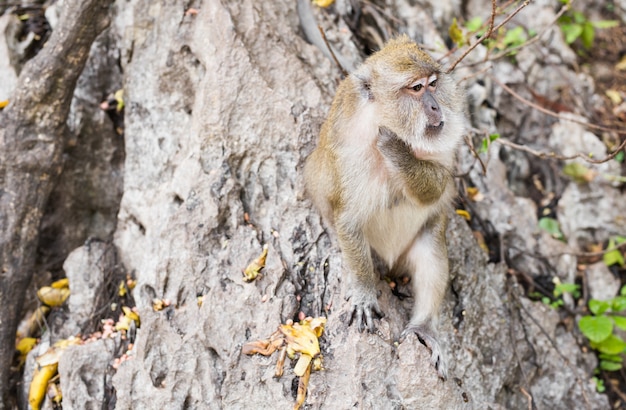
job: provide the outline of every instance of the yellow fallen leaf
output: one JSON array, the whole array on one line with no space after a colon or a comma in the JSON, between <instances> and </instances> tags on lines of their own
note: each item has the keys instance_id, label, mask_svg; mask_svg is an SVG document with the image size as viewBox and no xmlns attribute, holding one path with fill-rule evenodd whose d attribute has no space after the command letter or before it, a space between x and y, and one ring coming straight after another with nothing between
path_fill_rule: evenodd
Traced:
<instances>
[{"instance_id":1,"label":"yellow fallen leaf","mask_svg":"<svg viewBox=\"0 0 626 410\"><path fill-rule=\"evenodd\" d=\"M47 286L44 286L37 291L37 295L41 302L48 306L52 307L56 307L61 306L70 295L70 290L66 288L59 289Z\"/></svg>"},{"instance_id":2,"label":"yellow fallen leaf","mask_svg":"<svg viewBox=\"0 0 626 410\"><path fill-rule=\"evenodd\" d=\"M122 111L125 105L124 100L124 89L120 89L115 92L114 97L117 103L116 108L117 111L120 112Z\"/></svg>"},{"instance_id":3,"label":"yellow fallen leaf","mask_svg":"<svg viewBox=\"0 0 626 410\"><path fill-rule=\"evenodd\" d=\"M483 200L484 199L484 195L480 192L478 188L474 187L468 187L466 188L466 192L467 194L469 199L475 202L479 202Z\"/></svg>"},{"instance_id":4,"label":"yellow fallen leaf","mask_svg":"<svg viewBox=\"0 0 626 410\"><path fill-rule=\"evenodd\" d=\"M138 328L140 325L140 319L139 315L135 312L131 310L132 309L126 306L122 306L122 312L123 311L125 316L134 321L136 321L135 322Z\"/></svg>"},{"instance_id":5,"label":"yellow fallen leaf","mask_svg":"<svg viewBox=\"0 0 626 410\"><path fill-rule=\"evenodd\" d=\"M618 70L622 71L626 71L626 55L624 55L621 59L616 65L615 68Z\"/></svg>"},{"instance_id":6,"label":"yellow fallen leaf","mask_svg":"<svg viewBox=\"0 0 626 410\"><path fill-rule=\"evenodd\" d=\"M254 260L248 265L244 271L244 282L250 282L256 279L262 269L265 267L266 259L268 252L268 246L266 243L263 247L263 250L260 256Z\"/></svg>"},{"instance_id":7,"label":"yellow fallen leaf","mask_svg":"<svg viewBox=\"0 0 626 410\"><path fill-rule=\"evenodd\" d=\"M466 220L469 221L471 220L471 216L468 211L460 209L456 209L458 210L455 210L456 214L462 217Z\"/></svg>"},{"instance_id":8,"label":"yellow fallen leaf","mask_svg":"<svg viewBox=\"0 0 626 410\"><path fill-rule=\"evenodd\" d=\"M124 280L121 280L119 285L118 288L118 294L121 298L122 297L126 296L127 292L126 283Z\"/></svg>"},{"instance_id":9,"label":"yellow fallen leaf","mask_svg":"<svg viewBox=\"0 0 626 410\"><path fill-rule=\"evenodd\" d=\"M325 8L329 6L334 3L334 0L313 0L313 4L314 4L319 7Z\"/></svg>"},{"instance_id":10,"label":"yellow fallen leaf","mask_svg":"<svg viewBox=\"0 0 626 410\"><path fill-rule=\"evenodd\" d=\"M452 24L449 26L448 33L450 38L458 47L462 47L466 42L465 36L462 30L459 26L456 18L453 18Z\"/></svg>"},{"instance_id":11,"label":"yellow fallen leaf","mask_svg":"<svg viewBox=\"0 0 626 410\"><path fill-rule=\"evenodd\" d=\"M604 92L614 105L619 105L623 100L622 96L621 95L617 90L610 89Z\"/></svg>"}]
</instances>

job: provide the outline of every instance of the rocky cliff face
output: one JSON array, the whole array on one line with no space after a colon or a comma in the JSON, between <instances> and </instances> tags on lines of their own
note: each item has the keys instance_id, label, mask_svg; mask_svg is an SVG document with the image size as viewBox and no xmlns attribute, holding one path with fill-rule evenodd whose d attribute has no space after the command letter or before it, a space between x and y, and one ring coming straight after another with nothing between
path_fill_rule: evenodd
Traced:
<instances>
[{"instance_id":1,"label":"rocky cliff face","mask_svg":"<svg viewBox=\"0 0 626 410\"><path fill-rule=\"evenodd\" d=\"M341 73L320 49L306 41L293 1L201 1L188 2L135 0L117 2L112 10L113 24L93 49L89 69L95 72L113 63L119 65L110 76L110 91L124 85L125 116L123 168L114 152L118 136L91 132L91 141L107 137L105 164L94 171L84 162L80 167L99 182L92 192L108 193L103 221L90 215L80 220L99 222L94 234L112 238L117 255L109 264L122 267L138 281L133 293L142 320L130 356L115 372L110 365L119 353L119 341L68 347L59 364L64 408L81 408L83 403L115 405L118 409L161 408L290 408L295 400L296 379L288 365L282 379L273 378L275 358L241 355L244 342L268 337L279 325L303 312L306 316L329 316L321 343L324 370L312 373L305 406L317 409L507 409L532 407L558 409L608 407L606 397L597 394L590 378L594 358L581 352L572 334L564 331L557 313L541 303L528 301L503 263L489 263L463 219L452 214L448 234L452 280L441 316L440 330L450 367L448 381L442 382L429 364L429 351L414 336L398 343L399 334L408 321L412 299L399 300L381 280L379 300L386 313L376 334L361 334L347 324L344 275L337 243L303 193L302 168L304 160L313 147ZM481 212L492 213L498 229L514 231L516 224L537 226L534 211L505 185L505 172L497 154L486 178L475 172L471 178L494 189ZM438 39L437 25L420 6L398 1L393 6L403 22L421 20L424 26L410 26L417 38ZM356 62L361 58L343 21L333 21L329 15L316 15L346 59ZM265 270L258 280L245 284L241 271L267 244L269 248ZM99 100L105 85L95 89L85 82L76 92L74 111L78 113L85 101ZM83 267L75 256L68 271L93 271L93 252L102 252L100 245L84 249ZM432 5L435 17L448 22L455 4ZM153 299L168 299L171 306L157 312L153 308ZM474 95L474 111L495 125ZM554 240L529 232L537 248ZM94 109L84 121L104 120L104 114ZM122 191L114 233L109 228ZM463 152L462 164L471 163L470 152ZM82 117L76 116L70 121L76 130ZM107 177L97 176L102 168L110 169ZM350 6L340 1L337 9Z\"/></svg>"}]
</instances>

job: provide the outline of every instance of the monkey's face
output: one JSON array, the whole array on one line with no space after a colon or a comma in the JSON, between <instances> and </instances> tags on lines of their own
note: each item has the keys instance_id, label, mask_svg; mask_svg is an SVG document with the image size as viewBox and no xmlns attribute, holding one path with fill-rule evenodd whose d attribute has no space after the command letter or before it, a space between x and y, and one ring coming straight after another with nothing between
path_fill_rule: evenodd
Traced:
<instances>
[{"instance_id":1,"label":"monkey's face","mask_svg":"<svg viewBox=\"0 0 626 410\"><path fill-rule=\"evenodd\" d=\"M401 36L389 41L385 47L368 58L355 73L353 78L363 105L373 105L377 125L387 127L410 146L416 154L448 154L455 149L463 134L465 126L464 104L459 90L452 78L443 73L440 65L406 36Z\"/></svg>"}]
</instances>

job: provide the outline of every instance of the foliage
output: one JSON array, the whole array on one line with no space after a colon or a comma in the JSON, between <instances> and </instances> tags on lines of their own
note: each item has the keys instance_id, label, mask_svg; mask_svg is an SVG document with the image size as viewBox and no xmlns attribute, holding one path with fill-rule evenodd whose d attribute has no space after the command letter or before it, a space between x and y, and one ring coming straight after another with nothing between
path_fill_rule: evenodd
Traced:
<instances>
[{"instance_id":1,"label":"foliage","mask_svg":"<svg viewBox=\"0 0 626 410\"><path fill-rule=\"evenodd\" d=\"M502 27L492 33L483 43L490 51L504 52L508 55L515 55L515 49L527 42L529 38L536 34L531 31L526 31L521 25L510 29ZM487 32L488 26L481 17L474 17L466 22L463 26L459 25L456 19L454 19L448 31L450 37L457 47L462 47L471 43L471 38L483 36Z\"/></svg>"},{"instance_id":2,"label":"foliage","mask_svg":"<svg viewBox=\"0 0 626 410\"><path fill-rule=\"evenodd\" d=\"M551 235L556 239L560 240L564 240L564 236L560 229L559 223L556 219L548 217L544 217L539 220L538 224L541 229L547 232Z\"/></svg>"},{"instance_id":3,"label":"foliage","mask_svg":"<svg viewBox=\"0 0 626 410\"><path fill-rule=\"evenodd\" d=\"M578 39L584 48L584 49L589 50L593 45L595 37L595 30L615 27L619 24L618 21L612 20L589 21L585 15L579 11L568 11L558 20L558 24L564 36L565 41L569 44L573 44ZM565 0L564 3L569 3L569 0Z\"/></svg>"},{"instance_id":4,"label":"foliage","mask_svg":"<svg viewBox=\"0 0 626 410\"><path fill-rule=\"evenodd\" d=\"M497 134L491 134L487 137L483 138L482 142L481 143L481 147L478 152L480 154L486 153L491 143L496 140L500 137L500 134L495 133Z\"/></svg>"},{"instance_id":5,"label":"foliage","mask_svg":"<svg viewBox=\"0 0 626 410\"><path fill-rule=\"evenodd\" d=\"M622 358L620 355L626 351L626 342L619 335L615 334L616 328L626 331L626 317L618 315L626 310L626 284L621 289L619 295L611 299L602 301L594 299L590 300L588 305L591 315L586 315L581 318L578 324L579 329L590 342L590 346L598 352L600 361L599 368L606 371L614 371L622 369ZM598 391L604 387L597 383Z\"/></svg>"},{"instance_id":6,"label":"foliage","mask_svg":"<svg viewBox=\"0 0 626 410\"><path fill-rule=\"evenodd\" d=\"M618 248L618 246L626 242L626 237L622 236L615 236L610 238L607 246L607 250L603 256L603 261L607 266L618 265L622 268L626 267L624 257L621 252Z\"/></svg>"},{"instance_id":7,"label":"foliage","mask_svg":"<svg viewBox=\"0 0 626 410\"><path fill-rule=\"evenodd\" d=\"M543 303L555 309L565 305L562 297L565 293L572 295L572 297L576 299L580 298L580 285L575 284L571 283L561 283L559 279L555 278L554 280L555 286L552 292L552 297L544 296L537 292L529 294L529 296L534 297L540 298Z\"/></svg>"}]
</instances>

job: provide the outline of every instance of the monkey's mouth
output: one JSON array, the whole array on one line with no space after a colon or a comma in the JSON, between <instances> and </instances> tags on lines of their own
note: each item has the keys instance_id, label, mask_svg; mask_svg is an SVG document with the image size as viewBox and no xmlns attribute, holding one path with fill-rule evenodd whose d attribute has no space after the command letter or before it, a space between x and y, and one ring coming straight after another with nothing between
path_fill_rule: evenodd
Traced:
<instances>
[{"instance_id":1,"label":"monkey's mouth","mask_svg":"<svg viewBox=\"0 0 626 410\"><path fill-rule=\"evenodd\" d=\"M433 135L437 134L442 130L444 125L444 121L440 121L437 125L434 125L428 124L426 128L426 133L429 134Z\"/></svg>"}]
</instances>

